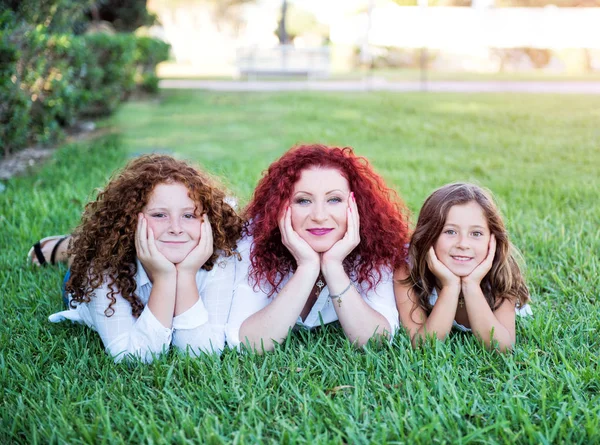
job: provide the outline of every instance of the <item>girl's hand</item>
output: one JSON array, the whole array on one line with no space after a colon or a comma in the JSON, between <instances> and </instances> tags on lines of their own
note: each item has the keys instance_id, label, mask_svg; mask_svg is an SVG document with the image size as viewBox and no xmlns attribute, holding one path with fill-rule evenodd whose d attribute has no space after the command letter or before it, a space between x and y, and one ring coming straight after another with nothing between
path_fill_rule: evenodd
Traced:
<instances>
[{"instance_id":1,"label":"girl's hand","mask_svg":"<svg viewBox=\"0 0 600 445\"><path fill-rule=\"evenodd\" d=\"M479 286L482 280L485 276L491 269L495 255L496 245L496 240L494 234L491 234L489 243L488 248L488 252L485 259L468 275L461 279L462 285L474 284Z\"/></svg>"},{"instance_id":2,"label":"girl's hand","mask_svg":"<svg viewBox=\"0 0 600 445\"><path fill-rule=\"evenodd\" d=\"M208 214L203 214L200 231L200 239L198 244L186 257L183 261L176 265L177 272L189 272L196 274L199 270L213 254L214 250L212 228L208 218Z\"/></svg>"},{"instance_id":3,"label":"girl's hand","mask_svg":"<svg viewBox=\"0 0 600 445\"><path fill-rule=\"evenodd\" d=\"M427 258L427 263L430 270L441 283L442 287L455 287L460 289L461 283L461 279L447 268L442 262L438 259L433 246L431 246L428 253Z\"/></svg>"},{"instance_id":4,"label":"girl's hand","mask_svg":"<svg viewBox=\"0 0 600 445\"><path fill-rule=\"evenodd\" d=\"M279 220L279 227L283 244L290 252L295 259L298 267L302 265L310 265L319 267L320 261L319 255L311 248L309 244L298 235L294 230L291 223L291 210L288 205L285 211Z\"/></svg>"},{"instance_id":5,"label":"girl's hand","mask_svg":"<svg viewBox=\"0 0 600 445\"><path fill-rule=\"evenodd\" d=\"M175 265L166 258L163 254L159 252L156 246L153 231L148 226L146 219L141 212L138 216L138 223L135 235L135 244L137 257L151 276L164 275L176 272Z\"/></svg>"},{"instance_id":6,"label":"girl's hand","mask_svg":"<svg viewBox=\"0 0 600 445\"><path fill-rule=\"evenodd\" d=\"M344 260L360 243L360 219L354 193L351 193L349 199L347 211L347 228L344 237L338 241L327 251L322 254L322 265L331 264L341 264Z\"/></svg>"}]
</instances>

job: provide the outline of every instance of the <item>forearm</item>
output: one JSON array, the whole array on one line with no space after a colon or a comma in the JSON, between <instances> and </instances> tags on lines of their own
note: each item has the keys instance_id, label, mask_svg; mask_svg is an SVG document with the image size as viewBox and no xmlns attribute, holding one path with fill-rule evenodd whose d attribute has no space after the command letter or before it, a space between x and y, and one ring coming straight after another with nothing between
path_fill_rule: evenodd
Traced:
<instances>
[{"instance_id":1,"label":"forearm","mask_svg":"<svg viewBox=\"0 0 600 445\"><path fill-rule=\"evenodd\" d=\"M242 323L239 332L240 343L248 344L259 352L263 349L268 352L274 348L274 342L280 342L288 336L289 329L295 325L318 276L319 270L313 267L300 267L282 289L267 306L249 317Z\"/></svg>"},{"instance_id":2,"label":"forearm","mask_svg":"<svg viewBox=\"0 0 600 445\"><path fill-rule=\"evenodd\" d=\"M352 286L350 290L343 295L341 306L335 298L331 302L334 306L340 323L348 340L358 347L362 347L367 343L369 339L375 336L382 336L389 337L391 334L391 326L387 319L381 314L366 303L355 288Z\"/></svg>"},{"instance_id":3,"label":"forearm","mask_svg":"<svg viewBox=\"0 0 600 445\"><path fill-rule=\"evenodd\" d=\"M111 307L114 311L111 316L107 317L105 312L110 300L106 296L108 289L105 285L97 290L95 297L87 304L89 311L90 320L85 322L96 330L102 339L106 352L118 362L129 356L139 357L145 362L151 362L153 357L168 349L171 342L171 329L163 325L153 314L149 307L144 308L139 317L134 317L131 312L131 305L120 294L116 295L116 303Z\"/></svg>"},{"instance_id":4,"label":"forearm","mask_svg":"<svg viewBox=\"0 0 600 445\"><path fill-rule=\"evenodd\" d=\"M155 276L153 285L148 302L148 306L151 312L162 325L168 328L171 328L175 306L177 283L176 271L171 273Z\"/></svg>"},{"instance_id":5,"label":"forearm","mask_svg":"<svg viewBox=\"0 0 600 445\"><path fill-rule=\"evenodd\" d=\"M444 340L448 335L452 329L454 317L455 317L460 293L460 288L456 287L443 287L440 291L436 302L431 312L425 321L418 329L416 333L412 337L412 343L414 347L421 341L432 335L439 340Z\"/></svg>"},{"instance_id":6,"label":"forearm","mask_svg":"<svg viewBox=\"0 0 600 445\"><path fill-rule=\"evenodd\" d=\"M494 348L496 341L501 352L512 348L514 342L514 338L509 331L497 318L488 304L479 285L463 285L463 291L467 312L469 316L472 332L484 342L485 346L489 349Z\"/></svg>"},{"instance_id":7,"label":"forearm","mask_svg":"<svg viewBox=\"0 0 600 445\"><path fill-rule=\"evenodd\" d=\"M183 314L196 304L199 299L199 294L196 282L196 273L187 271L178 271L176 282L176 293L174 313L175 316Z\"/></svg>"},{"instance_id":8,"label":"forearm","mask_svg":"<svg viewBox=\"0 0 600 445\"><path fill-rule=\"evenodd\" d=\"M370 307L364 300L358 291L351 283L350 279L344 270L341 264L326 265L322 268L323 274L327 283L330 295L334 296L331 302L334 306L339 321L347 338L358 347L364 346L370 338L376 335L385 335L389 336L391 333L391 328L390 324L386 318L376 310ZM334 297L340 294L344 292L342 296L338 298ZM349 289L346 288L350 285Z\"/></svg>"}]
</instances>

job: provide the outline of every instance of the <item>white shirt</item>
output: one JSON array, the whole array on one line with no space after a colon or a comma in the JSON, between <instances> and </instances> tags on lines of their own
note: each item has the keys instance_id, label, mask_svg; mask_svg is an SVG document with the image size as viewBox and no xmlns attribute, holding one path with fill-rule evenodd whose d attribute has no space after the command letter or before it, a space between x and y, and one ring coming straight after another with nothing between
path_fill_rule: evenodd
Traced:
<instances>
[{"instance_id":1,"label":"white shirt","mask_svg":"<svg viewBox=\"0 0 600 445\"><path fill-rule=\"evenodd\" d=\"M238 243L239 251L242 256L242 261L239 266L234 287L234 293L232 309L226 329L227 344L231 347L239 347L241 342L239 336L240 327L247 318L267 306L276 296L268 297L266 293L260 289L254 290L253 284L249 282L248 272L250 267L249 254L252 241L252 237L246 237ZM359 285L354 277L350 277L352 282L363 299L369 306L384 316L390 325L392 336L399 326L399 318L394 297L393 284L393 275L391 270L382 271L381 281L372 290L367 290L367 283ZM327 285L321 291L316 301L305 320L298 317L296 326L310 329L321 325L321 318L324 325L338 320L333 303L330 299ZM281 287L285 286L292 274L284 278Z\"/></svg>"},{"instance_id":2,"label":"white shirt","mask_svg":"<svg viewBox=\"0 0 600 445\"><path fill-rule=\"evenodd\" d=\"M75 308L53 314L48 318L52 323L67 320L84 324L98 332L107 352L117 363L129 356L135 356L148 363L152 361L153 357L167 351L171 343L178 348L196 355L202 352L221 352L225 342L225 326L231 307L233 285L237 260L235 256L219 257L211 271L200 269L196 275L196 283L200 297L198 302L182 314L174 316L171 328L164 327L157 319L147 305L152 285L141 263L137 259L136 293L145 307L138 318L133 317L130 303L123 298L120 293L115 293L116 303L111 307L115 311L109 318L104 314L110 302L107 296L109 289L106 281L96 290L89 303L78 304Z\"/></svg>"},{"instance_id":3,"label":"white shirt","mask_svg":"<svg viewBox=\"0 0 600 445\"><path fill-rule=\"evenodd\" d=\"M515 307L515 311L517 316L523 317L532 316L533 314L531 307L527 304L523 305L525 306L519 307ZM471 332L471 329L466 327L463 325L453 320L453 327L458 330L465 332ZM432 293L429 297L429 302L432 306L436 303L438 299L438 295L436 289L434 288Z\"/></svg>"}]
</instances>

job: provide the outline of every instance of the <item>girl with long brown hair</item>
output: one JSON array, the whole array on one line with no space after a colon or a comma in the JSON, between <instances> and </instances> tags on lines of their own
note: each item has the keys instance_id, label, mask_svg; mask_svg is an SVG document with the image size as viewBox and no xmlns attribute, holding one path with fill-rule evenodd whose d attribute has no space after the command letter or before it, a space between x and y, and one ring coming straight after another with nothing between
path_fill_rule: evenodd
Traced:
<instances>
[{"instance_id":1,"label":"girl with long brown hair","mask_svg":"<svg viewBox=\"0 0 600 445\"><path fill-rule=\"evenodd\" d=\"M411 241L409 250L410 266L406 265L397 269L395 275L395 294L401 321L415 345L429 335L444 339L453 327L463 331L472 331L490 348L497 346L501 350L510 349L515 342L515 313L522 315L530 314L528 289L516 258L517 253L510 241L500 213L490 193L473 184L457 183L440 187L428 197L421 210Z\"/></svg>"}]
</instances>

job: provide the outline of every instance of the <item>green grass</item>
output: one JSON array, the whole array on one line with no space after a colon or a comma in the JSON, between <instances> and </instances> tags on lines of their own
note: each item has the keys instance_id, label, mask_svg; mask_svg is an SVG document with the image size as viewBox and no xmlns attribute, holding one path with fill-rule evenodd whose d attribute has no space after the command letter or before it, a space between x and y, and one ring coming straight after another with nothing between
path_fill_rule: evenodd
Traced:
<instances>
[{"instance_id":1,"label":"green grass","mask_svg":"<svg viewBox=\"0 0 600 445\"><path fill-rule=\"evenodd\" d=\"M126 104L114 118L101 124L116 129L121 136L61 148L46 165L27 176L11 179L0 197L0 346L0 443L432 443L599 443L600 400L598 359L600 318L598 308L600 233L599 225L600 97L535 95L370 94L226 94L181 91L164 93L159 100ZM112 171L134 154L158 149L201 162L210 171L223 176L234 193L246 202L261 172L288 147L298 142L316 142L354 146L359 154L367 156L413 211L413 222L424 199L436 187L450 181L473 180L495 191L514 241L528 262L527 277L534 297L534 319L518 322L518 343L513 354L502 355L485 351L473 336L455 333L444 343L432 343L426 348L413 351L405 334L399 333L391 345L369 345L363 352L352 349L336 326L295 334L272 353L261 356L228 351L221 357L206 356L194 359L171 353L150 365L114 363L104 352L98 335L82 326L49 324L47 316L61 308L59 286L64 268L33 269L23 259L32 242L42 236L63 233L76 225L81 209L96 187L102 186Z\"/></svg>"}]
</instances>

